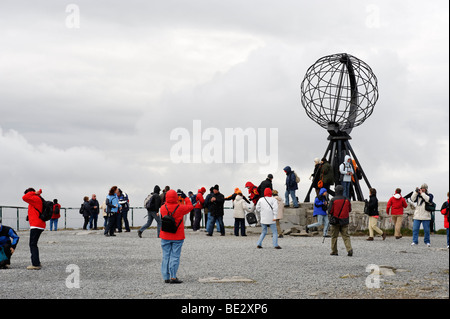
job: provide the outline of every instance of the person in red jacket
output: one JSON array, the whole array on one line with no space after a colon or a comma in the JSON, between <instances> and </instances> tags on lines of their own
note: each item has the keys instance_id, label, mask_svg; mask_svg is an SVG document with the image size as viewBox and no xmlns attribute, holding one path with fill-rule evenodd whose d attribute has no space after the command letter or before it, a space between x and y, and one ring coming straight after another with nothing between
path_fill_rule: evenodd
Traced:
<instances>
[{"instance_id":1,"label":"person in red jacket","mask_svg":"<svg viewBox=\"0 0 450 319\"><path fill-rule=\"evenodd\" d=\"M28 219L30 226L30 239L29 243L31 255L31 259L32 265L28 266L27 269L32 270L37 270L41 269L41 265L39 255L39 250L37 245L40 237L43 231L45 230L46 224L39 216L43 208L43 203L41 197L42 190L34 191L36 190L32 188L28 188L24 193L25 195L21 198L28 204Z\"/></svg>"},{"instance_id":2,"label":"person in red jacket","mask_svg":"<svg viewBox=\"0 0 450 319\"><path fill-rule=\"evenodd\" d=\"M444 215L444 226L447 230L447 249L449 249L449 228L450 224L449 219L449 205L450 207L449 198L449 193L448 191L447 196L448 198L446 202L444 202L441 208L441 214Z\"/></svg>"},{"instance_id":3,"label":"person in red jacket","mask_svg":"<svg viewBox=\"0 0 450 319\"><path fill-rule=\"evenodd\" d=\"M330 255L334 256L338 255L337 243L337 239L340 233L342 237L349 256L353 256L353 250L351 244L350 237L348 233L349 218L349 214L351 211L351 205L350 200L342 195L344 190L343 186L339 185L335 189L335 196L330 200L328 211L331 228L331 249L332 251ZM332 224L332 215L337 219L337 224Z\"/></svg>"},{"instance_id":4,"label":"person in red jacket","mask_svg":"<svg viewBox=\"0 0 450 319\"><path fill-rule=\"evenodd\" d=\"M394 235L396 239L402 238L401 229L402 224L403 220L404 208L407 208L407 204L406 199L402 197L400 188L397 188L394 195L390 198L387 205L386 212L389 216L390 213L395 226L395 231Z\"/></svg>"},{"instance_id":5,"label":"person in red jacket","mask_svg":"<svg viewBox=\"0 0 450 319\"><path fill-rule=\"evenodd\" d=\"M54 230L57 231L58 221L58 220L60 217L60 215L61 205L59 204L57 199L54 199L53 201L54 203L53 208L53 212L52 216L50 220L50 231Z\"/></svg>"},{"instance_id":6,"label":"person in red jacket","mask_svg":"<svg viewBox=\"0 0 450 319\"><path fill-rule=\"evenodd\" d=\"M161 270L164 281L166 283L177 284L183 282L177 278L177 272L180 262L181 249L185 238L185 234L183 218L192 211L193 206L189 198L185 194L183 197L183 205L178 204L178 194L173 190L166 191L166 202L160 209L161 218L169 214L173 216L175 220L175 224L178 225L176 233L165 232L162 228L160 233L161 243L163 253Z\"/></svg>"},{"instance_id":7,"label":"person in red jacket","mask_svg":"<svg viewBox=\"0 0 450 319\"><path fill-rule=\"evenodd\" d=\"M202 218L202 214L201 211L203 207L205 200L203 196L206 192L206 188L202 186L202 188L198 190L198 192L196 196L196 202L194 206L194 218L193 231L198 231L200 228L200 223Z\"/></svg>"}]
</instances>

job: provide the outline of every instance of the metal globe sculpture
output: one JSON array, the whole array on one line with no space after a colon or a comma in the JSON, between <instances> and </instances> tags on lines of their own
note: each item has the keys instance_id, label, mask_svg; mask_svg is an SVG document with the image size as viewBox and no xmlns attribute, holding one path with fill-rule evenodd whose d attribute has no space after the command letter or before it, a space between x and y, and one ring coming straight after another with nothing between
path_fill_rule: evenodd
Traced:
<instances>
[{"instance_id":1,"label":"metal globe sculpture","mask_svg":"<svg viewBox=\"0 0 450 319\"><path fill-rule=\"evenodd\" d=\"M302 94L301 101L304 108L309 118L310 118L322 127L328 130L330 125L336 130L343 132L350 133L353 128L362 124L372 113L375 105L378 99L378 84L377 79L372 70L366 63L351 55L343 53L326 56L320 59L313 65L308 70L301 85L301 90Z\"/></svg>"},{"instance_id":2,"label":"metal globe sculpture","mask_svg":"<svg viewBox=\"0 0 450 319\"><path fill-rule=\"evenodd\" d=\"M350 144L350 134L353 128L361 125L373 112L376 103L379 97L377 79L372 70L366 63L351 55L343 53L326 56L320 59L308 69L301 85L301 102L306 112L307 116L329 132L329 144L324 156L334 169L335 184L339 184L340 178L339 165L343 162L345 155L351 155L357 164L361 178L365 180L367 187L372 188ZM358 179L354 176L350 196L363 202L364 198ZM315 185L311 185L304 202L309 202L310 194Z\"/></svg>"}]
</instances>

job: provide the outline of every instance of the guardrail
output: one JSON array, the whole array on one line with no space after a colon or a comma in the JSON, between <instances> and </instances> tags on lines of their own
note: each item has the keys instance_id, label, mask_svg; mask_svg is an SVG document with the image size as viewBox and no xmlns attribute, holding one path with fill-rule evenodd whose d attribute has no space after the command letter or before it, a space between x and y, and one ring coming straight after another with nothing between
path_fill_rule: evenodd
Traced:
<instances>
[{"instance_id":1,"label":"guardrail","mask_svg":"<svg viewBox=\"0 0 450 319\"><path fill-rule=\"evenodd\" d=\"M13 227L17 230L24 230L29 229L29 224L26 219L28 211L28 207L12 206L0 206L0 217L2 217L2 223L9 226ZM81 228L84 222L84 218L79 212L80 207L61 207L61 216L58 222L58 229L74 229ZM128 218L130 226L131 227L141 226L147 222L147 210L143 207L130 207L130 211L128 213ZM101 211L98 218L98 225L99 227L103 226L103 214ZM202 218L202 227L204 227L204 218ZM233 209L230 207L226 207L223 209ZM156 227L156 222L151 225ZM186 218L189 218L188 214Z\"/></svg>"}]
</instances>

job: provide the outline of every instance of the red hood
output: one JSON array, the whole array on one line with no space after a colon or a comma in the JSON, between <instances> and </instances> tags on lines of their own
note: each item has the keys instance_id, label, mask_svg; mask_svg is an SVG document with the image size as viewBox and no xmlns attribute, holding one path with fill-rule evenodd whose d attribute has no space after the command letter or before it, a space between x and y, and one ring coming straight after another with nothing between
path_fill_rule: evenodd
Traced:
<instances>
[{"instance_id":1,"label":"red hood","mask_svg":"<svg viewBox=\"0 0 450 319\"><path fill-rule=\"evenodd\" d=\"M245 185L246 188L254 188L255 186L253 183L249 182L248 181Z\"/></svg>"},{"instance_id":2,"label":"red hood","mask_svg":"<svg viewBox=\"0 0 450 319\"><path fill-rule=\"evenodd\" d=\"M169 204L177 204L178 202L178 196L175 190L168 190L166 194L166 202Z\"/></svg>"},{"instance_id":3,"label":"red hood","mask_svg":"<svg viewBox=\"0 0 450 319\"><path fill-rule=\"evenodd\" d=\"M264 191L264 196L267 197L272 197L272 190L270 188L266 188Z\"/></svg>"},{"instance_id":4,"label":"red hood","mask_svg":"<svg viewBox=\"0 0 450 319\"><path fill-rule=\"evenodd\" d=\"M202 187L202 188L198 190L198 192L204 194L206 191L205 187Z\"/></svg>"}]
</instances>

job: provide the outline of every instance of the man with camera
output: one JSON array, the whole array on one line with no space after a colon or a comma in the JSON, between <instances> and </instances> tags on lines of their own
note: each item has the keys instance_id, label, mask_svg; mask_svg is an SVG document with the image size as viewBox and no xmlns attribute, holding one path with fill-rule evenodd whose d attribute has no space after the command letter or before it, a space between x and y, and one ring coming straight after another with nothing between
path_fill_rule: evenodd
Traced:
<instances>
[{"instance_id":1,"label":"man with camera","mask_svg":"<svg viewBox=\"0 0 450 319\"><path fill-rule=\"evenodd\" d=\"M423 224L424 234L424 243L429 247L431 246L430 241L430 230L431 212L434 211L433 206L433 195L428 193L428 185L424 183L420 188L416 188L411 197L411 201L416 205L415 210L413 218L413 241L411 246L415 246L418 245L418 241L420 225Z\"/></svg>"}]
</instances>

